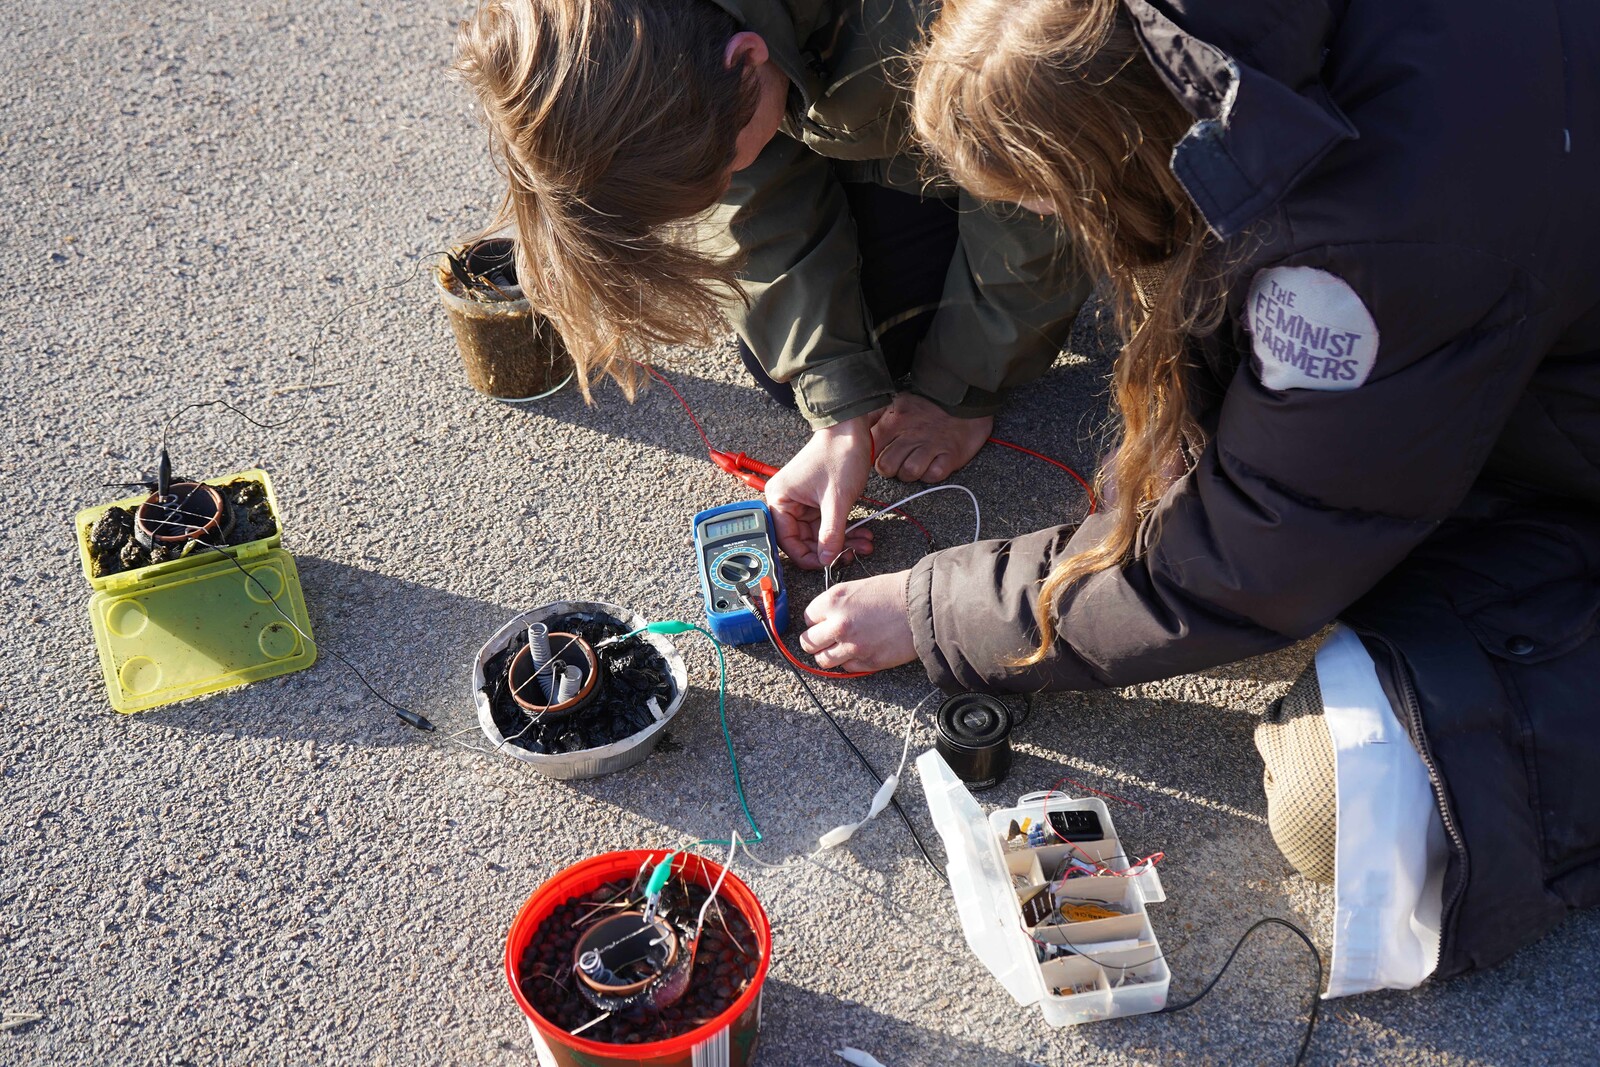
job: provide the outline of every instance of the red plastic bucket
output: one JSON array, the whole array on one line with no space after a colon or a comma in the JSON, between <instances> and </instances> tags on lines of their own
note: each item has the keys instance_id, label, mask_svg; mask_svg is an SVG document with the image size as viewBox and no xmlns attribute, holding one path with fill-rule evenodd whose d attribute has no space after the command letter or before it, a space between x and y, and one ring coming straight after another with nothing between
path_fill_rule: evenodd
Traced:
<instances>
[{"instance_id":1,"label":"red plastic bucket","mask_svg":"<svg viewBox=\"0 0 1600 1067\"><path fill-rule=\"evenodd\" d=\"M631 850L598 855L567 868L541 885L522 906L508 933L505 961L506 975L517 1003L528 1019L542 1067L746 1067L753 1062L759 1033L762 989L771 959L771 930L767 916L750 888L730 872L718 895L740 910L757 936L760 958L750 984L726 1011L692 1031L668 1040L636 1044L599 1042L572 1035L544 1018L521 992L521 959L539 926L559 905L617 879L633 877L647 858L659 861L662 851ZM680 855L673 870L687 880L709 888L723 871L721 865L696 855Z\"/></svg>"}]
</instances>

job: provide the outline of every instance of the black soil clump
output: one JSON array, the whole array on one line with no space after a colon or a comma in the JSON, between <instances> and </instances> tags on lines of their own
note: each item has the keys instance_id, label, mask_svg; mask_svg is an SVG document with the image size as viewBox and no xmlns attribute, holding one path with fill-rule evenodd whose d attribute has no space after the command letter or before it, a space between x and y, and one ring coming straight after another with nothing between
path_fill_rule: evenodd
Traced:
<instances>
[{"instance_id":1,"label":"black soil clump","mask_svg":"<svg viewBox=\"0 0 1600 1067\"><path fill-rule=\"evenodd\" d=\"M215 543L214 539L206 538L181 544L144 546L135 538L133 510L113 505L90 528L88 538L92 575L98 578L211 550L208 546ZM216 488L222 495L227 514L223 517L221 544L236 546L270 537L279 531L267 500L265 484L255 478L240 478ZM174 478L175 482L190 479Z\"/></svg>"},{"instance_id":2,"label":"black soil clump","mask_svg":"<svg viewBox=\"0 0 1600 1067\"><path fill-rule=\"evenodd\" d=\"M760 963L759 945L750 924L734 905L724 905L721 897L709 910L686 992L681 999L659 1011L644 1006L616 1014L582 1032L582 1038L606 1043L631 1044L670 1039L686 1033L726 1012L751 983ZM519 980L523 996L548 1021L569 1032L602 1014L579 994L572 959L573 947L587 927L617 912L631 881L622 879L570 899L556 908L535 932L520 961ZM674 876L662 892L663 915L683 934L689 934L710 891ZM629 901L637 911L643 901ZM610 902L611 906L595 911L596 906Z\"/></svg>"},{"instance_id":3,"label":"black soil clump","mask_svg":"<svg viewBox=\"0 0 1600 1067\"><path fill-rule=\"evenodd\" d=\"M526 631L520 628L507 647L486 661L483 692L489 702L496 726L508 743L539 754L574 752L598 747L631 737L656 721L648 705L652 696L664 712L670 704L674 690L665 657L639 635L595 651L600 667L595 696L581 711L546 722L522 709L512 697L507 675L510 662L527 644ZM632 628L602 613L573 613L543 619L552 633L575 633L594 647L603 639L626 633Z\"/></svg>"}]
</instances>

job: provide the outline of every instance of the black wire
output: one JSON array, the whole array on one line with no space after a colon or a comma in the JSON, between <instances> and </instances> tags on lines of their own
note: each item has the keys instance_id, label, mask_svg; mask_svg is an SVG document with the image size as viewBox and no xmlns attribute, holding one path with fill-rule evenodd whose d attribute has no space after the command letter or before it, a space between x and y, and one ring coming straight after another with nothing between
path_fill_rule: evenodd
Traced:
<instances>
[{"instance_id":1,"label":"black wire","mask_svg":"<svg viewBox=\"0 0 1600 1067\"><path fill-rule=\"evenodd\" d=\"M1310 938L1300 927L1284 919L1269 916L1258 921L1244 932L1231 950L1221 968L1194 997L1177 1004L1168 1004L1160 1013L1177 1013L1188 1009L1206 997L1228 970L1235 957L1248 939L1259 929L1268 925L1279 925L1289 930L1303 942L1311 952L1314 960L1315 972L1310 1011L1304 1035L1293 1063L1298 1067L1304 1061L1318 1019L1323 972L1323 964L1320 952Z\"/></svg>"},{"instance_id":2,"label":"black wire","mask_svg":"<svg viewBox=\"0 0 1600 1067\"><path fill-rule=\"evenodd\" d=\"M255 575L245 568L235 556L226 551L224 546L202 541L197 542L203 546L214 550L230 561L246 578L258 588L277 612L312 648L326 651L349 669L373 696L393 710L397 716L409 725L431 733L437 728L427 718L396 703L379 692L353 663L336 650L323 643L319 643L303 630L279 604L277 598L271 594Z\"/></svg>"},{"instance_id":3,"label":"black wire","mask_svg":"<svg viewBox=\"0 0 1600 1067\"><path fill-rule=\"evenodd\" d=\"M396 703L379 692L350 660L336 650L311 638L278 603L261 582L220 545L197 540L202 546L216 551L225 557L260 590L280 616L314 649L326 651L350 670L371 694L394 711L397 716L413 727L431 732L436 728L427 718ZM302 409L277 422L264 423L223 398L213 398L184 404L172 411L161 424L158 458L164 464L167 456L169 432L175 420L187 411L216 406L224 407L257 428L272 431L290 426L305 413ZM314 368L330 328L351 310L375 302L385 294L414 280L418 272L428 266L429 255L413 265L399 280L380 286L368 296L345 304L320 325L317 336L308 354L308 365Z\"/></svg>"},{"instance_id":4,"label":"black wire","mask_svg":"<svg viewBox=\"0 0 1600 1067\"><path fill-rule=\"evenodd\" d=\"M810 685L806 676L785 657L775 638L773 629L764 612L757 607L753 598L745 598L745 603L763 624L763 632L783 663L792 671L808 696L860 763L881 787L885 781L847 734L837 719L820 700ZM897 797L891 796L890 803L908 830L922 855L938 877L948 885L948 877L945 871L933 857Z\"/></svg>"},{"instance_id":5,"label":"black wire","mask_svg":"<svg viewBox=\"0 0 1600 1067\"><path fill-rule=\"evenodd\" d=\"M276 423L263 423L227 401L217 398L204 400L186 403L170 413L162 426L160 437L160 450L164 453L167 448L168 434L173 421L179 416L188 411L213 406L223 406L253 425L266 430L277 430L291 425L298 417L298 413Z\"/></svg>"}]
</instances>

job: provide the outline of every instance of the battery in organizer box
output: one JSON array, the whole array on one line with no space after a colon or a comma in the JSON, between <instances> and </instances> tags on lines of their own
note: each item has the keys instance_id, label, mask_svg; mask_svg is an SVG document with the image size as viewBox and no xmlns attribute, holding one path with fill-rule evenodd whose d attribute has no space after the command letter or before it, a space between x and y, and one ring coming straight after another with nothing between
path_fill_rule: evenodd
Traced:
<instances>
[{"instance_id":1,"label":"battery in organizer box","mask_svg":"<svg viewBox=\"0 0 1600 1067\"><path fill-rule=\"evenodd\" d=\"M929 750L916 760L930 812L946 848L951 889L968 946L1021 1006L1038 1004L1045 1021L1055 1027L1158 1011L1166 1004L1170 975L1145 907L1166 900L1159 874L1152 864L1137 874L1058 878L1072 858L1091 858L1114 872L1127 872L1132 865L1103 800L1038 793L1020 798L1016 806L986 814L938 752ZM1044 843L1036 847L1010 836L1013 823L1045 824L1051 812L1090 811L1099 817L1103 838L1068 843L1046 830ZM1079 921L1049 922L1071 913Z\"/></svg>"},{"instance_id":2,"label":"battery in organizer box","mask_svg":"<svg viewBox=\"0 0 1600 1067\"><path fill-rule=\"evenodd\" d=\"M242 479L260 482L276 529L268 536L225 548L239 566L215 549L201 547L179 558L96 577L88 539L95 522L114 506L134 511L146 497L136 496L79 511L74 520L85 577L96 591L88 606L108 698L117 712L132 713L300 670L315 663L317 649L288 624L278 607L308 636L312 630L293 557L281 548L282 516L267 472L253 468L203 482L219 488Z\"/></svg>"}]
</instances>

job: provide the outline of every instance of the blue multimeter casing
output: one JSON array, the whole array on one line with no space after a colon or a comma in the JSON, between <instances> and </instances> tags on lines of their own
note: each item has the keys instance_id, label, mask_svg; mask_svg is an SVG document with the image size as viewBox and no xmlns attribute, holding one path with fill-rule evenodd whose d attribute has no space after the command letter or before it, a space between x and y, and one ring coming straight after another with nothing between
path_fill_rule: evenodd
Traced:
<instances>
[{"instance_id":1,"label":"blue multimeter casing","mask_svg":"<svg viewBox=\"0 0 1600 1067\"><path fill-rule=\"evenodd\" d=\"M760 578L770 576L776 592L775 625L780 634L788 627L787 593L772 532L771 514L763 502L751 501L723 505L699 512L693 519L692 528L706 613L712 632L725 644L744 644L764 641L767 637L761 620L744 605L734 584L742 581L758 598Z\"/></svg>"}]
</instances>

